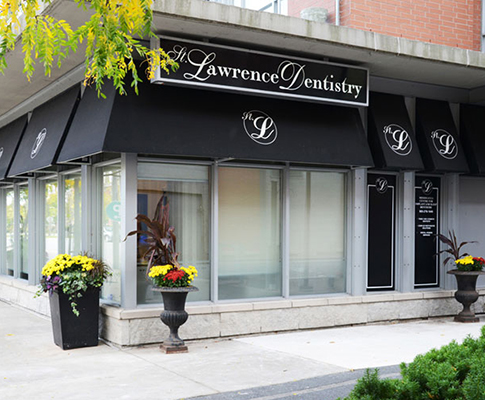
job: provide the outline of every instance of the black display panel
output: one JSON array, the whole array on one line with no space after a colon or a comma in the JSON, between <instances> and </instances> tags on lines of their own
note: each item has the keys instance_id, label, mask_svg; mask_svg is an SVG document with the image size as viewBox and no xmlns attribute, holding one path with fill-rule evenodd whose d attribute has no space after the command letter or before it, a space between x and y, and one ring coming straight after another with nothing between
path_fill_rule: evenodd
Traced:
<instances>
[{"instance_id":1,"label":"black display panel","mask_svg":"<svg viewBox=\"0 0 485 400\"><path fill-rule=\"evenodd\" d=\"M394 262L395 258L395 239L394 235L395 229L395 207L396 185L396 176L390 175L368 174L368 265L367 288L369 291L376 290L393 290L395 286Z\"/></svg>"},{"instance_id":2,"label":"black display panel","mask_svg":"<svg viewBox=\"0 0 485 400\"><path fill-rule=\"evenodd\" d=\"M440 208L440 189L441 181L439 177L420 176L416 176L415 183L415 288L439 287L439 257L434 257L438 250L438 242L434 236L439 232Z\"/></svg>"}]
</instances>

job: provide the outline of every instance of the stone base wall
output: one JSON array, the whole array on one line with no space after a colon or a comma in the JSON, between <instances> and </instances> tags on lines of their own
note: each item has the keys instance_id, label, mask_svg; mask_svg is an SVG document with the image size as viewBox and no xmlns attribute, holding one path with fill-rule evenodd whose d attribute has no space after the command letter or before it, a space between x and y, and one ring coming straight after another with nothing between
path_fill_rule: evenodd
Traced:
<instances>
[{"instance_id":1,"label":"stone base wall","mask_svg":"<svg viewBox=\"0 0 485 400\"><path fill-rule=\"evenodd\" d=\"M265 301L249 303L186 306L190 316L187 322L179 330L180 336L185 340L226 337L242 335L324 328L405 320L453 316L463 308L453 297L454 291L433 291L406 293L376 294L362 296L350 296L272 301ZM103 319L102 336L109 341L122 346L131 346L150 343L158 343L168 336L168 329L160 320L159 315L163 309L157 308L138 310L126 310L103 305L102 309ZM473 306L475 313L480 314L484 312L485 289L480 289L480 299Z\"/></svg>"},{"instance_id":2,"label":"stone base wall","mask_svg":"<svg viewBox=\"0 0 485 400\"><path fill-rule=\"evenodd\" d=\"M463 308L453 297L454 290L438 290L407 293L370 294L363 296L341 296L299 299L200 305L187 305L187 311L190 316L186 324L181 327L179 332L181 337L186 340L226 337L253 334L323 328L406 320L453 316ZM158 318L163 308L148 308L129 310L106 305L101 305L101 337L119 346L133 346L160 342L168 336L168 329ZM44 294L38 298L34 298L37 287L29 285L25 282L0 275L0 299L47 316L50 314L48 296ZM476 314L484 313L485 295L485 288L481 288L479 300L472 306Z\"/></svg>"},{"instance_id":3,"label":"stone base wall","mask_svg":"<svg viewBox=\"0 0 485 400\"><path fill-rule=\"evenodd\" d=\"M20 280L5 276L0 276L0 300L2 300L30 310L46 316L50 316L50 311L48 295L43 293L40 297L35 297L38 287L36 286L28 285L26 281Z\"/></svg>"}]
</instances>

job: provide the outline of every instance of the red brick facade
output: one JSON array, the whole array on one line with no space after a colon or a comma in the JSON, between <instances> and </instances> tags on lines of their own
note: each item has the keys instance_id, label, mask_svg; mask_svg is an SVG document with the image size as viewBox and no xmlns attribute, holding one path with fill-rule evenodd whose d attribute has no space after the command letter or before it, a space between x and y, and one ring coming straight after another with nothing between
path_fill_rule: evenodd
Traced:
<instances>
[{"instance_id":1,"label":"red brick facade","mask_svg":"<svg viewBox=\"0 0 485 400\"><path fill-rule=\"evenodd\" d=\"M340 25L384 34L427 42L481 51L481 0L428 0L424 1L408 0L340 0ZM302 9L309 7L323 7L329 11L328 23L335 23L335 0L289 0L288 13L292 16L299 16Z\"/></svg>"}]
</instances>

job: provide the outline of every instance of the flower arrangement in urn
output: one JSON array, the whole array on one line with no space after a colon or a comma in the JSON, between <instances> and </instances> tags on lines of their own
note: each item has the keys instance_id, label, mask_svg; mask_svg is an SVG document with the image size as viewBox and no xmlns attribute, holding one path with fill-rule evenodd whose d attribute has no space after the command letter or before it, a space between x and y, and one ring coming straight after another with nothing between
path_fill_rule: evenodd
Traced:
<instances>
[{"instance_id":1,"label":"flower arrangement in urn","mask_svg":"<svg viewBox=\"0 0 485 400\"><path fill-rule=\"evenodd\" d=\"M187 346L178 334L178 328L188 320L188 314L185 310L185 302L188 293L199 289L191 285L197 274L197 269L192 266L184 267L179 265L178 258L179 254L176 250L176 238L173 227L169 223L169 204L167 196L164 192L158 203L153 220L142 214L137 215L136 220L146 225L146 230L140 229L129 232L127 236L136 235L145 236L145 240L148 247L143 256L148 260L148 270L147 274L155 287L151 289L162 293L164 309L160 316L162 321L171 330L168 338L164 340L160 348L167 353L188 352Z\"/></svg>"},{"instance_id":2,"label":"flower arrangement in urn","mask_svg":"<svg viewBox=\"0 0 485 400\"><path fill-rule=\"evenodd\" d=\"M55 291L60 291L68 296L73 313L79 317L79 312L77 308L77 299L81 298L88 288L100 288L104 282L111 274L106 264L102 261L89 257L85 254L76 256L72 256L68 254L60 254L46 263L42 270L42 276L40 282L40 287L36 294L38 296L44 292L49 292L50 296Z\"/></svg>"},{"instance_id":3,"label":"flower arrangement in urn","mask_svg":"<svg viewBox=\"0 0 485 400\"><path fill-rule=\"evenodd\" d=\"M471 308L471 305L477 301L479 297L476 287L478 276L484 274L483 269L485 265L485 260L481 257L474 257L466 253L461 253L462 246L472 243L478 243L475 241L458 243L454 231L449 231L449 237L439 234L437 236L440 241L448 246L448 247L437 254L446 253L450 255L443 261L444 266L453 259L456 269L448 270L447 273L455 276L457 284L457 290L454 295L456 300L463 305L463 309L459 314L455 316L455 322L480 322Z\"/></svg>"}]
</instances>

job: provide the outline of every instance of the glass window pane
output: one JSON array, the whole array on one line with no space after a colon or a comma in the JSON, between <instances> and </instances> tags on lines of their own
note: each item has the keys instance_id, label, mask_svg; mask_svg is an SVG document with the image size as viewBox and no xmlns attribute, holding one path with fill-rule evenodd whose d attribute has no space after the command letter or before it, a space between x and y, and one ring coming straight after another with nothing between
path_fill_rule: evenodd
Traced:
<instances>
[{"instance_id":1,"label":"glass window pane","mask_svg":"<svg viewBox=\"0 0 485 400\"><path fill-rule=\"evenodd\" d=\"M102 298L113 302L119 304L121 303L121 278L120 257L121 243L124 238L121 232L121 227L120 208L121 204L120 185L120 165L103 167L102 174L102 252L101 256L103 260L111 269L112 275L104 284L102 290Z\"/></svg>"},{"instance_id":2,"label":"glass window pane","mask_svg":"<svg viewBox=\"0 0 485 400\"><path fill-rule=\"evenodd\" d=\"M81 246L82 227L81 214L81 205L82 201L81 186L81 174L73 174L65 177L64 180L65 226L65 247L64 252L71 255L78 255L82 251Z\"/></svg>"},{"instance_id":3,"label":"glass window pane","mask_svg":"<svg viewBox=\"0 0 485 400\"><path fill-rule=\"evenodd\" d=\"M45 214L44 219L45 223L44 227L45 231L45 260L43 264L55 257L58 253L58 185L57 180L50 180L45 182Z\"/></svg>"},{"instance_id":4,"label":"glass window pane","mask_svg":"<svg viewBox=\"0 0 485 400\"><path fill-rule=\"evenodd\" d=\"M219 268L219 299L234 299L257 298L281 296L282 292L281 235L281 182L279 170L240 168L219 168Z\"/></svg>"},{"instance_id":5,"label":"glass window pane","mask_svg":"<svg viewBox=\"0 0 485 400\"><path fill-rule=\"evenodd\" d=\"M140 163L138 169L138 212L153 218L159 200L164 196L169 205L169 224L175 228L177 250L180 254L179 259L180 264L184 266L193 265L198 269L198 276L194 282L200 291L188 294L188 301L210 300L210 201L209 167L203 166L178 165L154 163ZM138 261L137 300L139 304L160 303L161 299L160 293L151 291L151 286L146 276L146 269L147 261L142 257L147 247L143 242L143 236L138 237ZM143 228L140 224L137 229Z\"/></svg>"},{"instance_id":6,"label":"glass window pane","mask_svg":"<svg viewBox=\"0 0 485 400\"><path fill-rule=\"evenodd\" d=\"M28 239L29 235L28 228L28 214L29 204L28 199L29 195L29 191L27 186L22 186L19 191L20 221L19 220L20 243L20 279L28 279L28 252L29 254Z\"/></svg>"},{"instance_id":7,"label":"glass window pane","mask_svg":"<svg viewBox=\"0 0 485 400\"><path fill-rule=\"evenodd\" d=\"M341 292L345 292L346 286L346 258L345 239L346 235L345 200L345 174L341 173L297 171L290 171L290 295L308 295Z\"/></svg>"},{"instance_id":8,"label":"glass window pane","mask_svg":"<svg viewBox=\"0 0 485 400\"><path fill-rule=\"evenodd\" d=\"M6 269L8 275L13 276L14 274L14 193L13 189L6 192Z\"/></svg>"}]
</instances>

